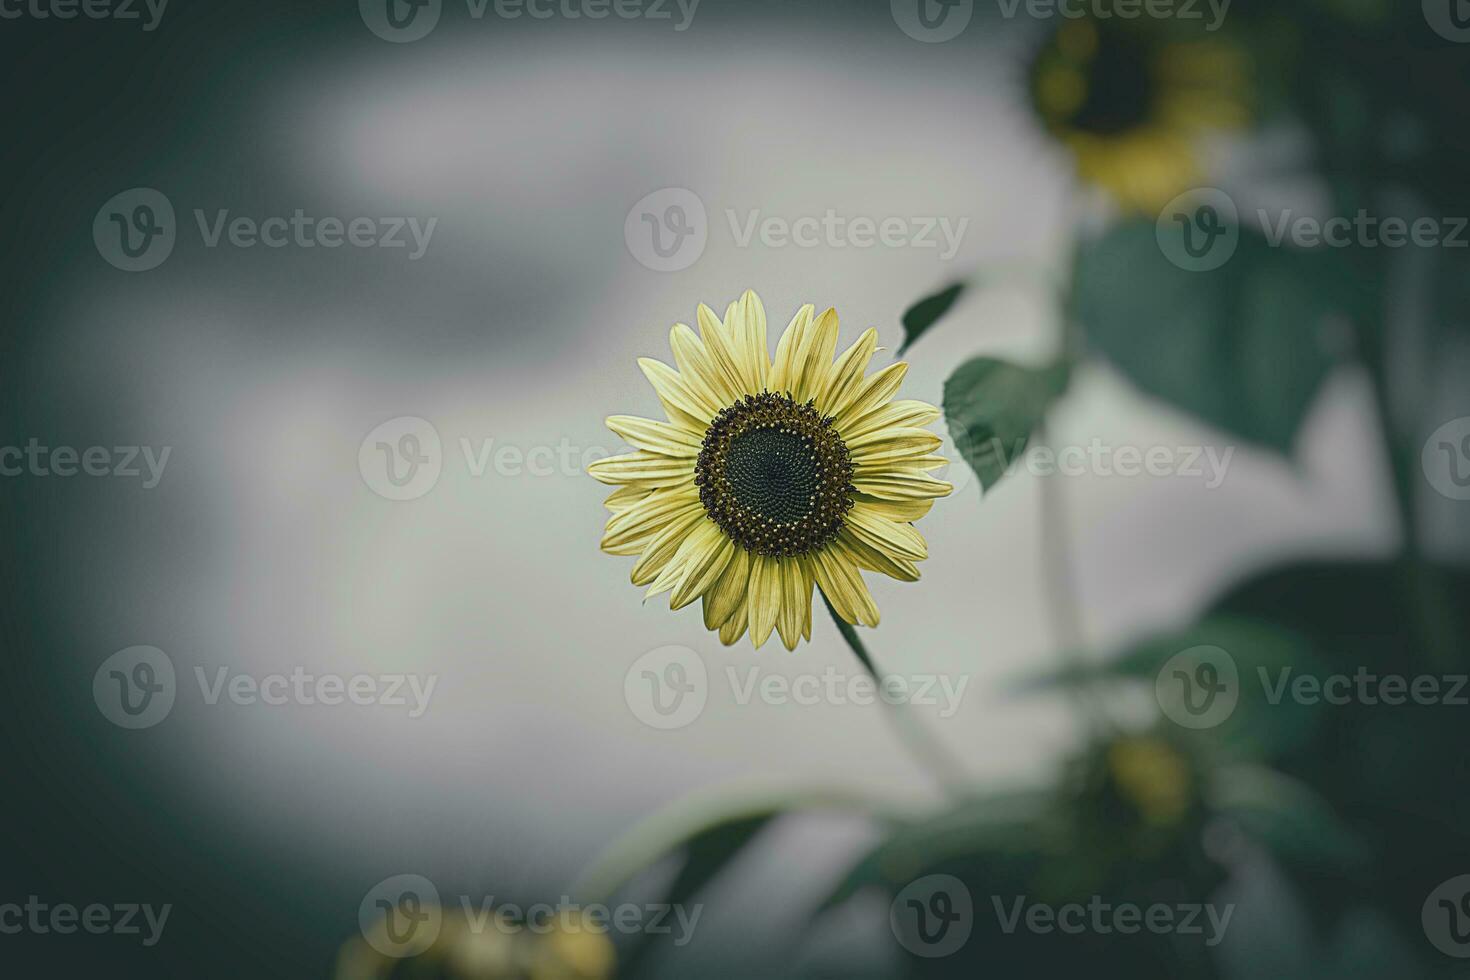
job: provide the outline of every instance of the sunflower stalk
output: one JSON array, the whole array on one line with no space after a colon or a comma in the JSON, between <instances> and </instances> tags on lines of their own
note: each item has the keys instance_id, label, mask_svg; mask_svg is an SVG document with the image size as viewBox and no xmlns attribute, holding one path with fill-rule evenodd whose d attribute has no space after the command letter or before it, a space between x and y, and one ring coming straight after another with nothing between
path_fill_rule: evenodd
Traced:
<instances>
[{"instance_id":1,"label":"sunflower stalk","mask_svg":"<svg viewBox=\"0 0 1470 980\"><path fill-rule=\"evenodd\" d=\"M886 699L880 699L892 709L887 714L905 747L947 793L956 798L964 796L969 780L959 759L951 752L902 705ZM858 660L881 689L887 676L879 670L853 626L842 618L823 593L823 602L842 636Z\"/></svg>"}]
</instances>

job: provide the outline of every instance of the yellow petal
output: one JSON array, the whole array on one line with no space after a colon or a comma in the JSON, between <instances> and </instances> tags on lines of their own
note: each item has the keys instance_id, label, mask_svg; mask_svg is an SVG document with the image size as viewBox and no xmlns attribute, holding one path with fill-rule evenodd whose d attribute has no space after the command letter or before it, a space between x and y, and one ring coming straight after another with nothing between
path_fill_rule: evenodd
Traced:
<instances>
[{"instance_id":1,"label":"yellow petal","mask_svg":"<svg viewBox=\"0 0 1470 980\"><path fill-rule=\"evenodd\" d=\"M587 469L589 474L603 484L638 484L649 487L666 487L692 481L695 461L693 457L678 458L641 451L610 457L593 462Z\"/></svg>"},{"instance_id":2,"label":"yellow petal","mask_svg":"<svg viewBox=\"0 0 1470 980\"><path fill-rule=\"evenodd\" d=\"M722 376L725 386L731 397L721 407L733 403L735 395L745 390L739 358L732 339L726 332L724 324L706 304L700 304L698 308L698 318L700 333L711 360Z\"/></svg>"},{"instance_id":3,"label":"yellow petal","mask_svg":"<svg viewBox=\"0 0 1470 980\"><path fill-rule=\"evenodd\" d=\"M758 650L766 640L775 626L780 610L782 601L780 560L756 554L753 558L748 594L749 619L752 641Z\"/></svg>"},{"instance_id":4,"label":"yellow petal","mask_svg":"<svg viewBox=\"0 0 1470 980\"><path fill-rule=\"evenodd\" d=\"M907 371L907 362L897 362L882 369L866 379L850 403L837 415L836 420L840 431L844 431L847 423L861 418L869 412L889 401L898 390Z\"/></svg>"},{"instance_id":5,"label":"yellow petal","mask_svg":"<svg viewBox=\"0 0 1470 980\"><path fill-rule=\"evenodd\" d=\"M877 349L877 329L869 328L839 357L831 369L827 383L816 397L817 408L825 414L834 415L849 403L861 385L865 371Z\"/></svg>"},{"instance_id":6,"label":"yellow petal","mask_svg":"<svg viewBox=\"0 0 1470 980\"><path fill-rule=\"evenodd\" d=\"M786 328L778 342L776 353L768 380L769 390L776 393L794 392L794 383L799 374L799 363L796 358L812 319L814 307L808 304L800 308Z\"/></svg>"},{"instance_id":7,"label":"yellow petal","mask_svg":"<svg viewBox=\"0 0 1470 980\"><path fill-rule=\"evenodd\" d=\"M932 498L946 496L954 490L952 485L915 470L886 469L869 474L855 474L852 482L855 489L861 493L888 500L900 501Z\"/></svg>"},{"instance_id":8,"label":"yellow petal","mask_svg":"<svg viewBox=\"0 0 1470 980\"><path fill-rule=\"evenodd\" d=\"M845 425L841 434L845 440L854 439L878 429L893 427L921 427L929 425L940 417L940 410L925 402L914 400L896 400L879 406L860 418L854 419Z\"/></svg>"},{"instance_id":9,"label":"yellow petal","mask_svg":"<svg viewBox=\"0 0 1470 980\"><path fill-rule=\"evenodd\" d=\"M704 404L714 405L717 410L733 403L737 394L705 342L686 324L676 324L670 330L670 343L680 375L695 393L700 396Z\"/></svg>"},{"instance_id":10,"label":"yellow petal","mask_svg":"<svg viewBox=\"0 0 1470 980\"><path fill-rule=\"evenodd\" d=\"M652 385L672 423L702 435L721 406L711 405L707 399L697 394L676 370L661 362L651 358L639 358L638 364Z\"/></svg>"},{"instance_id":11,"label":"yellow petal","mask_svg":"<svg viewBox=\"0 0 1470 980\"><path fill-rule=\"evenodd\" d=\"M918 581L921 576L917 567L912 561L895 558L868 546L860 541L846 529L839 533L839 538L848 553L861 568L887 575L898 580L908 582Z\"/></svg>"},{"instance_id":12,"label":"yellow petal","mask_svg":"<svg viewBox=\"0 0 1470 980\"><path fill-rule=\"evenodd\" d=\"M692 487L658 491L647 498L612 516L607 523L605 536L602 540L602 549L609 550L655 535L668 524L691 512L703 512L696 489Z\"/></svg>"},{"instance_id":13,"label":"yellow petal","mask_svg":"<svg viewBox=\"0 0 1470 980\"><path fill-rule=\"evenodd\" d=\"M770 356L768 347L766 311L758 295L752 290L746 290L739 301L735 321L730 328L731 335L738 339L743 336L750 394L755 394L765 390L770 368Z\"/></svg>"},{"instance_id":14,"label":"yellow petal","mask_svg":"<svg viewBox=\"0 0 1470 980\"><path fill-rule=\"evenodd\" d=\"M933 506L933 499L886 500L859 493L856 499L863 501L867 510L901 523L911 523L925 517Z\"/></svg>"},{"instance_id":15,"label":"yellow petal","mask_svg":"<svg viewBox=\"0 0 1470 980\"><path fill-rule=\"evenodd\" d=\"M704 622L707 629L719 629L740 607L748 590L750 574L750 555L742 548L737 548L718 581L702 595Z\"/></svg>"},{"instance_id":16,"label":"yellow petal","mask_svg":"<svg viewBox=\"0 0 1470 980\"><path fill-rule=\"evenodd\" d=\"M879 620L878 610L858 570L856 563L836 540L811 555L815 581L838 614L848 623L876 626Z\"/></svg>"},{"instance_id":17,"label":"yellow petal","mask_svg":"<svg viewBox=\"0 0 1470 980\"><path fill-rule=\"evenodd\" d=\"M868 508L863 502L859 501L847 512L846 525L858 540L894 558L915 561L927 558L927 547L921 535L911 525L892 521Z\"/></svg>"},{"instance_id":18,"label":"yellow petal","mask_svg":"<svg viewBox=\"0 0 1470 980\"><path fill-rule=\"evenodd\" d=\"M699 521L705 517L702 508L691 508L646 538L641 539L641 556L632 568L631 579L633 585L641 587L653 582L674 557L685 539Z\"/></svg>"},{"instance_id":19,"label":"yellow petal","mask_svg":"<svg viewBox=\"0 0 1470 980\"><path fill-rule=\"evenodd\" d=\"M793 396L797 402L804 402L815 397L827 384L839 330L838 317L834 309L829 308L816 319L805 333L794 362L799 373L793 380Z\"/></svg>"},{"instance_id":20,"label":"yellow petal","mask_svg":"<svg viewBox=\"0 0 1470 980\"><path fill-rule=\"evenodd\" d=\"M926 429L914 428L887 428L875 430L847 443L850 453L855 464L866 465L878 462L926 455L939 447L942 441L938 435Z\"/></svg>"},{"instance_id":21,"label":"yellow petal","mask_svg":"<svg viewBox=\"0 0 1470 980\"><path fill-rule=\"evenodd\" d=\"M613 513L617 513L644 499L653 491L645 487L630 484L620 486L611 493L604 503L605 507Z\"/></svg>"},{"instance_id":22,"label":"yellow petal","mask_svg":"<svg viewBox=\"0 0 1470 980\"><path fill-rule=\"evenodd\" d=\"M781 605L776 624L781 639L788 650L794 650L801 637L804 622L810 615L813 582L808 567L802 558L794 557L781 560Z\"/></svg>"},{"instance_id":23,"label":"yellow petal","mask_svg":"<svg viewBox=\"0 0 1470 980\"><path fill-rule=\"evenodd\" d=\"M724 645L729 646L737 642L747 629L748 617L748 594L741 596L740 603L735 611L720 628L719 637Z\"/></svg>"},{"instance_id":24,"label":"yellow petal","mask_svg":"<svg viewBox=\"0 0 1470 980\"><path fill-rule=\"evenodd\" d=\"M697 456L702 444L702 440L686 430L666 422L660 422L633 416L619 415L606 418L608 428L638 449L670 456Z\"/></svg>"},{"instance_id":25,"label":"yellow petal","mask_svg":"<svg viewBox=\"0 0 1470 980\"><path fill-rule=\"evenodd\" d=\"M671 607L676 609L682 608L700 597L715 584L729 564L736 546L713 522L707 522L692 533L681 550L688 549L688 555L684 563L684 572L671 597Z\"/></svg>"}]
</instances>

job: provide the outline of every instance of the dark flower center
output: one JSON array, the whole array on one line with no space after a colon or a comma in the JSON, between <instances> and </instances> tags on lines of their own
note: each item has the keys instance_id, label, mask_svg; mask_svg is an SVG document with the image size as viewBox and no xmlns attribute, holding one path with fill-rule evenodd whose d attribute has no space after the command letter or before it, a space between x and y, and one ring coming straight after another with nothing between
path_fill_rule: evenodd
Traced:
<instances>
[{"instance_id":1,"label":"dark flower center","mask_svg":"<svg viewBox=\"0 0 1470 980\"><path fill-rule=\"evenodd\" d=\"M726 535L749 552L775 557L803 554L820 548L842 529L845 512L852 506L851 458L830 417L821 416L812 403L798 404L789 396L766 392L745 398L720 412L707 430L696 466L695 478L705 510Z\"/></svg>"},{"instance_id":2,"label":"dark flower center","mask_svg":"<svg viewBox=\"0 0 1470 980\"><path fill-rule=\"evenodd\" d=\"M1149 120L1153 106L1154 85L1149 66L1149 51L1129 36L1104 31L1097 53L1086 69L1087 86L1085 99L1071 122L1079 130L1100 135L1115 135L1137 127Z\"/></svg>"}]
</instances>

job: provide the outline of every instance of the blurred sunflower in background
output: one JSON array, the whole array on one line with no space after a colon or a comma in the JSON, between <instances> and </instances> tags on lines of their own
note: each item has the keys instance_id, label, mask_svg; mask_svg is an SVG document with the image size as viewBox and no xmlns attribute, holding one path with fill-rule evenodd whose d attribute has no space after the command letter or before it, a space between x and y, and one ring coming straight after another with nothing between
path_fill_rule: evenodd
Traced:
<instances>
[{"instance_id":1,"label":"blurred sunflower in background","mask_svg":"<svg viewBox=\"0 0 1470 980\"><path fill-rule=\"evenodd\" d=\"M1243 48L1225 38L1183 39L1161 32L1144 22L1089 17L1064 22L1043 45L1032 62L1029 77L1030 98L1046 129L1070 149L1080 178L1103 188L1126 210L1155 213L1173 197L1198 184L1202 175L1197 144L1205 134L1243 128L1250 120L1251 61Z\"/></svg>"},{"instance_id":2,"label":"blurred sunflower in background","mask_svg":"<svg viewBox=\"0 0 1470 980\"><path fill-rule=\"evenodd\" d=\"M610 980L616 969L616 952L604 928L596 927L570 911L554 917L537 932L498 913L476 926L466 916L445 915L439 933L427 947L408 956L389 953L398 943L381 920L366 934L347 941L339 951L334 975L337 980Z\"/></svg>"},{"instance_id":3,"label":"blurred sunflower in background","mask_svg":"<svg viewBox=\"0 0 1470 980\"><path fill-rule=\"evenodd\" d=\"M748 630L757 649L776 631L789 651L811 634L812 589L816 586L846 623L877 626L880 614L859 571L880 572L907 582L920 578L916 563L928 556L925 541L912 525L953 487L929 474L949 461L935 453L941 438L923 427L939 418L939 409L919 401L893 400L908 368L900 361L868 376L865 370L878 348L876 330L870 328L836 359L838 314L803 305L780 336L773 362L769 354L765 308L754 292L748 291L719 318L707 305L698 307L699 334L683 323L673 326L670 339L677 369L651 358L638 360L664 407L667 421L612 415L606 424L638 451L599 461L588 468L597 480L619 487L605 502L611 513L601 545L608 554L640 556L630 577L651 596L668 590L675 610L702 599L705 626L732 645Z\"/></svg>"}]
</instances>

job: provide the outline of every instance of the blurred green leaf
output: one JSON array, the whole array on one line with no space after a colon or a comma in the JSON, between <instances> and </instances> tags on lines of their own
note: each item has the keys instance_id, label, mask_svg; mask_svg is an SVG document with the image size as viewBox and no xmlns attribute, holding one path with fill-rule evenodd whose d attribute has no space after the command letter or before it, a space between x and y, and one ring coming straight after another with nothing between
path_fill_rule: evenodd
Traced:
<instances>
[{"instance_id":1,"label":"blurred green leaf","mask_svg":"<svg viewBox=\"0 0 1470 980\"><path fill-rule=\"evenodd\" d=\"M955 807L927 819L900 824L848 871L817 909L818 914L843 903L863 889L873 887L892 893L932 868L958 859L975 860L1006 855L1023 859L1026 864L1038 845L1036 828L1052 798L1049 793L1021 792L1007 795L997 794L963 801Z\"/></svg>"},{"instance_id":2,"label":"blurred green leaf","mask_svg":"<svg viewBox=\"0 0 1470 980\"><path fill-rule=\"evenodd\" d=\"M902 322L906 338L897 353L901 355L940 318L946 314L966 288L966 283L958 282L911 305L902 315Z\"/></svg>"},{"instance_id":3,"label":"blurred green leaf","mask_svg":"<svg viewBox=\"0 0 1470 980\"><path fill-rule=\"evenodd\" d=\"M1208 791L1208 802L1213 810L1233 820L1240 829L1266 847L1277 861L1289 867L1345 873L1366 868L1370 857L1367 843L1345 824L1326 799L1304 783L1262 766L1224 766L1214 772Z\"/></svg>"},{"instance_id":4,"label":"blurred green leaf","mask_svg":"<svg viewBox=\"0 0 1470 980\"><path fill-rule=\"evenodd\" d=\"M1236 251L1222 266L1208 271L1189 271L1174 264L1163 253L1154 222L1124 222L1080 250L1076 269L1075 310L1087 329L1087 339L1144 392L1167 401L1232 434L1287 453L1300 424L1332 362L1328 340L1334 331L1341 333L1364 302L1338 249L1306 251L1271 246L1261 234L1242 226ZM1185 228L1169 225L1160 234L1174 238L1182 256Z\"/></svg>"},{"instance_id":5,"label":"blurred green leaf","mask_svg":"<svg viewBox=\"0 0 1470 980\"><path fill-rule=\"evenodd\" d=\"M1004 476L1008 468L1025 450L1036 427L1043 421L1047 409L1066 389L1070 375L1066 365L1059 363L1040 368L1030 368L987 357L977 357L960 366L945 383L943 407L954 445L981 480L982 490L988 490Z\"/></svg>"}]
</instances>

